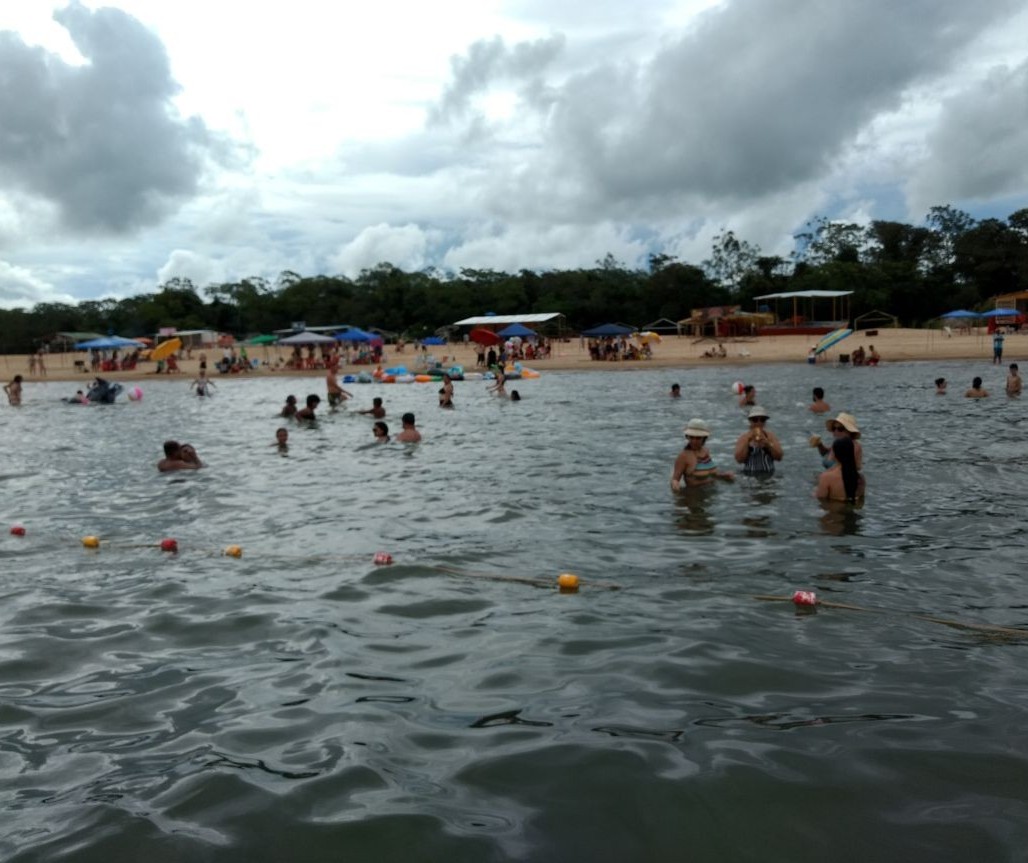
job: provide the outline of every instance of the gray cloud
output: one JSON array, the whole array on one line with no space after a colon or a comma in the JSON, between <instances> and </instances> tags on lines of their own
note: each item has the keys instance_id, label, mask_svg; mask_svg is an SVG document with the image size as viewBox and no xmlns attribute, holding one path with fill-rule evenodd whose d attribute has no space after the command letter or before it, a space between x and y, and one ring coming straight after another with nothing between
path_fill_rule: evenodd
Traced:
<instances>
[{"instance_id":1,"label":"gray cloud","mask_svg":"<svg viewBox=\"0 0 1028 863\"><path fill-rule=\"evenodd\" d=\"M1028 62L1014 69L996 67L985 77L945 103L937 125L927 141L928 153L910 183L910 201L922 211L937 203L955 200L986 200L1026 189L1028 181Z\"/></svg>"},{"instance_id":2,"label":"gray cloud","mask_svg":"<svg viewBox=\"0 0 1028 863\"><path fill-rule=\"evenodd\" d=\"M880 0L851 4L828 4L795 0L739 0L704 13L696 24L659 48L648 63L616 56L551 86L555 96L541 121L541 137L536 152L496 177L491 198L498 214L514 219L519 211L538 218L541 199L557 219L587 218L596 213L622 218L666 214L690 201L718 201L729 207L780 193L829 173L839 158L881 114L899 109L909 90L949 71L964 49L989 26L1019 7L1013 0L987 0L973 5L961 0L914 0L901 4ZM462 74L448 93L466 93L490 80L494 54L484 49L457 68ZM453 97L443 105L464 103Z\"/></svg>"},{"instance_id":3,"label":"gray cloud","mask_svg":"<svg viewBox=\"0 0 1028 863\"><path fill-rule=\"evenodd\" d=\"M16 189L53 203L64 226L82 232L123 232L159 221L182 201L196 194L207 156L222 157L218 144L198 118L180 119L171 102L177 90L163 46L156 36L123 11L107 8L91 11L76 1L53 16L69 34L86 63L75 66L39 48L27 45L12 32L0 32L0 189Z\"/></svg>"}]
</instances>

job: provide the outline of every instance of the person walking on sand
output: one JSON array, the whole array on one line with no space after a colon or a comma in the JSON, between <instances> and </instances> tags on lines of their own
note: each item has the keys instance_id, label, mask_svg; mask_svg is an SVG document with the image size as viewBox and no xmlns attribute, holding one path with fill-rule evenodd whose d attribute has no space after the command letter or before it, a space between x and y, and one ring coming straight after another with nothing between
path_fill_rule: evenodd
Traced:
<instances>
[{"instance_id":1,"label":"person walking on sand","mask_svg":"<svg viewBox=\"0 0 1028 863\"><path fill-rule=\"evenodd\" d=\"M775 462L782 459L784 451L776 435L765 427L769 416L766 410L759 406L753 406L748 415L749 429L738 438L735 449L735 460L743 466L743 473L748 476L761 475L771 476L775 470Z\"/></svg>"},{"instance_id":2,"label":"person walking on sand","mask_svg":"<svg viewBox=\"0 0 1028 863\"><path fill-rule=\"evenodd\" d=\"M993 340L993 364L1001 364L1004 344L1004 335L1002 329L998 328L994 331Z\"/></svg>"},{"instance_id":3,"label":"person walking on sand","mask_svg":"<svg viewBox=\"0 0 1028 863\"><path fill-rule=\"evenodd\" d=\"M402 431L396 435L395 440L399 442L408 443L414 443L422 440L421 434L417 429L415 425L415 415L410 412L403 414L401 419L402 425Z\"/></svg>"},{"instance_id":4,"label":"person walking on sand","mask_svg":"<svg viewBox=\"0 0 1028 863\"><path fill-rule=\"evenodd\" d=\"M809 411L816 414L823 414L831 411L831 407L824 399L824 390L820 387L815 387L812 392L813 400L809 407Z\"/></svg>"},{"instance_id":5,"label":"person walking on sand","mask_svg":"<svg viewBox=\"0 0 1028 863\"><path fill-rule=\"evenodd\" d=\"M1015 397L1020 396L1022 389L1022 380L1019 375L1018 365L1015 363L1010 364L1005 386L1006 394L1011 397Z\"/></svg>"},{"instance_id":6,"label":"person walking on sand","mask_svg":"<svg viewBox=\"0 0 1028 863\"><path fill-rule=\"evenodd\" d=\"M22 397L22 385L23 379L22 375L18 374L13 377L12 381L4 386L4 390L8 398L9 404L13 406L20 406Z\"/></svg>"}]
</instances>

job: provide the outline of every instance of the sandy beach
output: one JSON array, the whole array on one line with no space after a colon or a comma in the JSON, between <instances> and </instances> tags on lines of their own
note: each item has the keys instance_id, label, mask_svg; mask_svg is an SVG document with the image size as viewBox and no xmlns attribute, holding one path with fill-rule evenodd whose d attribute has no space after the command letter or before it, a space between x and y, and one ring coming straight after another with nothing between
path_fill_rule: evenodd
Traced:
<instances>
[{"instance_id":1,"label":"sandy beach","mask_svg":"<svg viewBox=\"0 0 1028 863\"><path fill-rule=\"evenodd\" d=\"M549 359L528 361L523 364L541 371L621 371L715 365L747 365L767 363L803 363L816 338L809 336L772 336L724 341L727 358L705 358L703 353L718 344L711 339L666 335L654 348L653 359L618 362L598 362L590 359L585 340L553 341L553 354ZM874 345L884 364L893 361L929 361L971 359L992 362L992 341L984 327L948 336L942 331L898 328L877 330L872 337L865 332L857 332L822 355L821 362L835 363L840 353L850 353L858 347ZM86 351L46 355L46 375L30 372L28 355L3 355L3 376L6 381L21 373L27 383L44 380L88 383L91 379ZM228 378L272 375L322 377L325 370L298 371L291 369L270 370L277 360L289 357L287 348L247 347L247 351L262 364L248 375L220 375L212 366L221 353L217 349L207 349L209 376L219 382ZM178 374L155 375L155 363L143 362L133 371L105 372L104 377L121 381L192 379L199 370L198 350L189 358L183 357ZM428 354L446 365L458 364L473 371L476 358L474 348L459 344L432 347ZM1020 362L1028 353L1028 332L1006 336L1004 362ZM382 366L404 365L414 370L420 352L410 344L401 353L387 346ZM355 374L373 368L366 365L344 365L339 374ZM75 366L75 361L86 361L85 372Z\"/></svg>"}]
</instances>

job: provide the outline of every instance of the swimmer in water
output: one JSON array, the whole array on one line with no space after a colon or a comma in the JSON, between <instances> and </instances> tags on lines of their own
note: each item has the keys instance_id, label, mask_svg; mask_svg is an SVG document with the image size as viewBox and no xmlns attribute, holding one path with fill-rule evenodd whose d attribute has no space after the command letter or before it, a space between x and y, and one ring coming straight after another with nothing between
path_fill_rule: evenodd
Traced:
<instances>
[{"instance_id":1,"label":"swimmer in water","mask_svg":"<svg viewBox=\"0 0 1028 863\"><path fill-rule=\"evenodd\" d=\"M688 488L712 484L716 480L732 481L735 475L731 472L719 470L713 461L706 446L710 431L706 422L699 419L692 419L683 431L686 441L685 447L675 460L670 481L672 490L678 492L684 487Z\"/></svg>"},{"instance_id":2,"label":"swimmer in water","mask_svg":"<svg viewBox=\"0 0 1028 863\"><path fill-rule=\"evenodd\" d=\"M831 408L829 404L824 399L824 390L820 387L815 387L812 392L813 398L812 402L808 409L815 414L821 414L830 412Z\"/></svg>"}]
</instances>

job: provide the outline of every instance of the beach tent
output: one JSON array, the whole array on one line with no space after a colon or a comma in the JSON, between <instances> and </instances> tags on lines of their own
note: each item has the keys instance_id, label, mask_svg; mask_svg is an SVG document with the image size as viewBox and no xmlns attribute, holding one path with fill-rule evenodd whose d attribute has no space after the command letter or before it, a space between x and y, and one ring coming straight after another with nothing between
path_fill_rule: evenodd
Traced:
<instances>
[{"instance_id":1,"label":"beach tent","mask_svg":"<svg viewBox=\"0 0 1028 863\"><path fill-rule=\"evenodd\" d=\"M609 336L628 335L633 332L632 328L616 324L604 324L581 332L581 336L592 337L600 337Z\"/></svg>"},{"instance_id":2,"label":"beach tent","mask_svg":"<svg viewBox=\"0 0 1028 863\"><path fill-rule=\"evenodd\" d=\"M494 346L501 343L504 340L494 332L483 328L475 328L470 331L469 335L470 341L485 346Z\"/></svg>"},{"instance_id":3,"label":"beach tent","mask_svg":"<svg viewBox=\"0 0 1028 863\"><path fill-rule=\"evenodd\" d=\"M1015 309L1007 308L998 308L980 314L977 316L986 319L990 318L1011 317L1016 318L1025 316L1022 313Z\"/></svg>"},{"instance_id":4,"label":"beach tent","mask_svg":"<svg viewBox=\"0 0 1028 863\"><path fill-rule=\"evenodd\" d=\"M956 310L940 315L940 318L947 319L967 319L974 318L976 319L982 317L977 313L966 310Z\"/></svg>"},{"instance_id":5,"label":"beach tent","mask_svg":"<svg viewBox=\"0 0 1028 863\"><path fill-rule=\"evenodd\" d=\"M130 348L139 348L143 345L136 340L124 338L119 336L108 336L77 343L74 347L78 350L106 350Z\"/></svg>"},{"instance_id":6,"label":"beach tent","mask_svg":"<svg viewBox=\"0 0 1028 863\"><path fill-rule=\"evenodd\" d=\"M381 337L356 327L351 327L346 330L336 333L334 337L337 341L360 343L369 343Z\"/></svg>"},{"instance_id":7,"label":"beach tent","mask_svg":"<svg viewBox=\"0 0 1028 863\"><path fill-rule=\"evenodd\" d=\"M447 342L445 338L441 336L429 336L420 340L421 344L432 346L439 346L447 344Z\"/></svg>"},{"instance_id":8,"label":"beach tent","mask_svg":"<svg viewBox=\"0 0 1028 863\"><path fill-rule=\"evenodd\" d=\"M279 340L278 344L287 346L300 345L329 344L336 342L334 338L309 331L302 331L295 335L285 338Z\"/></svg>"},{"instance_id":9,"label":"beach tent","mask_svg":"<svg viewBox=\"0 0 1028 863\"><path fill-rule=\"evenodd\" d=\"M246 344L251 345L264 345L264 346L276 343L279 337L271 334L265 335L257 335L247 340Z\"/></svg>"},{"instance_id":10,"label":"beach tent","mask_svg":"<svg viewBox=\"0 0 1028 863\"><path fill-rule=\"evenodd\" d=\"M519 323L513 323L503 329L498 331L497 335L504 338L513 337L537 337L538 334L533 330Z\"/></svg>"}]
</instances>

